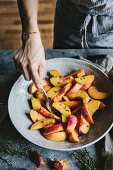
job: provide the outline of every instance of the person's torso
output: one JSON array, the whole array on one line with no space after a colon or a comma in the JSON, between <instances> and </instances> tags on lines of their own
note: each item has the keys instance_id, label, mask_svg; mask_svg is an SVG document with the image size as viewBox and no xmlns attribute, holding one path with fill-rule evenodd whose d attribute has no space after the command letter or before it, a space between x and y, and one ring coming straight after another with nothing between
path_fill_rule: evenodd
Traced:
<instances>
[{"instance_id":1,"label":"person's torso","mask_svg":"<svg viewBox=\"0 0 113 170\"><path fill-rule=\"evenodd\" d=\"M112 4L113 6L113 0L70 0L77 5L81 5L89 9L94 8L98 8L96 7L102 6L106 7L106 8L111 6Z\"/></svg>"},{"instance_id":2,"label":"person's torso","mask_svg":"<svg viewBox=\"0 0 113 170\"><path fill-rule=\"evenodd\" d=\"M85 9L86 12L87 10L90 11L96 11L100 12L98 11L102 12L103 10L103 12L111 8L113 8L113 0L69 0L72 2L77 6L78 6L80 10L80 7L82 11L83 10Z\"/></svg>"}]
</instances>

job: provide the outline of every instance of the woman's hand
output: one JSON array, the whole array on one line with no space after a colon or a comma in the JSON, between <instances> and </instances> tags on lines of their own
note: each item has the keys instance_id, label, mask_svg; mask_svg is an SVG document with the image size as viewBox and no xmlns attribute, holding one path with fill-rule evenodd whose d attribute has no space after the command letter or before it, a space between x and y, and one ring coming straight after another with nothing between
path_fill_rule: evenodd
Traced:
<instances>
[{"instance_id":1,"label":"woman's hand","mask_svg":"<svg viewBox=\"0 0 113 170\"><path fill-rule=\"evenodd\" d=\"M14 57L15 62L18 68L20 69L24 76L27 81L29 81L31 79L33 80L37 88L41 82L43 74L44 67L45 63L45 55L43 46L41 41L40 34L36 34L38 33L34 34L29 34L29 38L23 43L23 46L22 46Z\"/></svg>"}]
</instances>

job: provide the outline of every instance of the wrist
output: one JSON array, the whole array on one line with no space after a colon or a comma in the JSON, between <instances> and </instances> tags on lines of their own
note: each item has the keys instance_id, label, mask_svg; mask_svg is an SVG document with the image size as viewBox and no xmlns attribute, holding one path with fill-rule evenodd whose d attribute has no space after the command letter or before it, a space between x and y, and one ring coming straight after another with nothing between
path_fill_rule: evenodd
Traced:
<instances>
[{"instance_id":1,"label":"wrist","mask_svg":"<svg viewBox=\"0 0 113 170\"><path fill-rule=\"evenodd\" d=\"M22 35L22 41L25 45L25 43L28 39L32 39L30 40L35 39L40 39L40 32L38 31L34 31L36 32L23 32Z\"/></svg>"},{"instance_id":2,"label":"wrist","mask_svg":"<svg viewBox=\"0 0 113 170\"><path fill-rule=\"evenodd\" d=\"M32 19L31 17L28 21L28 28L27 32L38 32L39 31L37 21L37 17L36 19L34 18Z\"/></svg>"},{"instance_id":3,"label":"wrist","mask_svg":"<svg viewBox=\"0 0 113 170\"><path fill-rule=\"evenodd\" d=\"M22 33L24 32L28 33L26 32L35 32L39 31L38 27L37 20L36 18L30 18L28 19L23 21L22 26Z\"/></svg>"}]
</instances>

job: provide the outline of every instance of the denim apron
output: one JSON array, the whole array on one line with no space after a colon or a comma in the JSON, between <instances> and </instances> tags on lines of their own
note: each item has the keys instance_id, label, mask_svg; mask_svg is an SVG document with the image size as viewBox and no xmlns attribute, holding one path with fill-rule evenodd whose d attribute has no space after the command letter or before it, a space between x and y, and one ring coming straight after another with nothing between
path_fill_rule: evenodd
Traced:
<instances>
[{"instance_id":1,"label":"denim apron","mask_svg":"<svg viewBox=\"0 0 113 170\"><path fill-rule=\"evenodd\" d=\"M84 10L84 11L79 7L73 3L69 0L57 0L55 16L54 27L54 39L53 48L61 49L62 47L63 49L70 48L113 48L113 5L109 11L105 10L105 12L100 11L97 13L92 13Z\"/></svg>"}]
</instances>

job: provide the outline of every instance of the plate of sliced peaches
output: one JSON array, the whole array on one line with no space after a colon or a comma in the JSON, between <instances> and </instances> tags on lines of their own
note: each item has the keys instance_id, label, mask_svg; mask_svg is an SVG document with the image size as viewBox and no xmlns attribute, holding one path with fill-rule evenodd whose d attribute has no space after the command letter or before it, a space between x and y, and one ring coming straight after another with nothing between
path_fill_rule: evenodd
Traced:
<instances>
[{"instance_id":1,"label":"plate of sliced peaches","mask_svg":"<svg viewBox=\"0 0 113 170\"><path fill-rule=\"evenodd\" d=\"M23 76L20 76L12 88L9 96L8 105L9 113L11 120L15 127L20 133L23 136L28 140L36 145L50 149L59 150L64 150L64 151L80 149L86 147L95 143L104 137L109 131L112 127L113 117L113 87L112 83L106 74L104 73L98 68L92 64L85 61L80 60L71 58L56 58L54 59L46 60L46 64L44 72L44 77L42 81L42 85L46 92L49 99L52 112L49 111L46 106L46 96L40 88L36 88L32 81L25 81Z\"/></svg>"}]
</instances>

